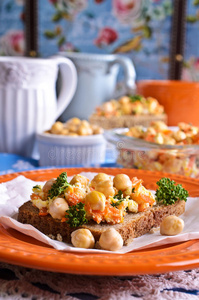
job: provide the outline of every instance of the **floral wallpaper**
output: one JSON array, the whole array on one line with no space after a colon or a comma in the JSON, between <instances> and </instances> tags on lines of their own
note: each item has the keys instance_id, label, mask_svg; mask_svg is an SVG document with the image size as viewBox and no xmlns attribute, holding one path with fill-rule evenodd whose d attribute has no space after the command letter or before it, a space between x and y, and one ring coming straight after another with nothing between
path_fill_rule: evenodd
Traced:
<instances>
[{"instance_id":1,"label":"floral wallpaper","mask_svg":"<svg viewBox=\"0 0 199 300\"><path fill-rule=\"evenodd\" d=\"M0 3L0 55L16 56L23 55L25 50L24 35L24 21L23 4L23 0L1 0Z\"/></svg>"},{"instance_id":2,"label":"floral wallpaper","mask_svg":"<svg viewBox=\"0 0 199 300\"><path fill-rule=\"evenodd\" d=\"M87 52L98 53L121 53L131 58L135 64L137 75L137 79L158 78L166 78L168 71L168 65L169 45L172 10L172 0L77 0L73 1L59 0L49 0L47 19L45 17L45 25L41 22L41 29L44 35L40 35L41 54L47 54L45 48L44 38L46 38L46 42L53 44L54 50ZM46 8L44 2L40 2L40 12ZM51 52L53 48L49 48L48 56ZM49 19L52 20L50 24Z\"/></svg>"},{"instance_id":3,"label":"floral wallpaper","mask_svg":"<svg viewBox=\"0 0 199 300\"><path fill-rule=\"evenodd\" d=\"M166 79L168 76L171 21L173 8L173 0L38 0L38 17L39 23L38 30L39 36L38 40L39 48L39 56L46 57L55 54L59 51L73 51L93 53L121 53L129 57L134 62L137 75L137 80L144 79ZM24 5L23 0L0 0L0 55L24 55L25 46L24 39ZM187 12L186 35L185 56L183 74L183 79L190 80L198 80L199 76L199 46L197 46L199 27L199 0L187 0Z\"/></svg>"},{"instance_id":4,"label":"floral wallpaper","mask_svg":"<svg viewBox=\"0 0 199 300\"><path fill-rule=\"evenodd\" d=\"M187 10L186 29L186 41L185 46L184 65L182 77L182 79L190 81L199 81L199 0L188 0Z\"/></svg>"}]
</instances>

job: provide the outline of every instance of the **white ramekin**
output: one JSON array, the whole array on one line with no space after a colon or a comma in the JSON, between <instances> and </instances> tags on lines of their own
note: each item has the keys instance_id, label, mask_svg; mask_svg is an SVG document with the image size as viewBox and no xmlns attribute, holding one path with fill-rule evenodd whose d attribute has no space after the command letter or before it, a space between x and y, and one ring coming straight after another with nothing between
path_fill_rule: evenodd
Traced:
<instances>
[{"instance_id":1,"label":"white ramekin","mask_svg":"<svg viewBox=\"0 0 199 300\"><path fill-rule=\"evenodd\" d=\"M40 166L86 166L104 163L105 159L106 142L102 134L75 137L45 133L36 135L39 151L40 157L39 162Z\"/></svg>"}]
</instances>

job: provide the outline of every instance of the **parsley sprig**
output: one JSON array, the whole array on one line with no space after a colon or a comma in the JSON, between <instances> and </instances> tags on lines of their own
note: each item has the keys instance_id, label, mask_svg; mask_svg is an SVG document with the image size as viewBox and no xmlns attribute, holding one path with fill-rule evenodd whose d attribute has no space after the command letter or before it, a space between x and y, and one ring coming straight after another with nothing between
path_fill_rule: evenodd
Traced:
<instances>
[{"instance_id":1,"label":"parsley sprig","mask_svg":"<svg viewBox=\"0 0 199 300\"><path fill-rule=\"evenodd\" d=\"M35 187L34 185L32 189L33 193L40 193L38 192L42 191L42 189L41 185L35 185Z\"/></svg>"},{"instance_id":2,"label":"parsley sprig","mask_svg":"<svg viewBox=\"0 0 199 300\"><path fill-rule=\"evenodd\" d=\"M118 194L117 194L112 198L118 201L113 202L115 201L112 201L111 205L114 207L116 207L120 205L124 200L126 200L125 196L124 198L123 196L123 192L120 190L119 189ZM133 187L131 192L134 193L135 191L135 187L134 189Z\"/></svg>"},{"instance_id":3,"label":"parsley sprig","mask_svg":"<svg viewBox=\"0 0 199 300\"><path fill-rule=\"evenodd\" d=\"M130 95L129 97L131 101L132 102L141 101L142 100L142 96L140 95Z\"/></svg>"},{"instance_id":4,"label":"parsley sprig","mask_svg":"<svg viewBox=\"0 0 199 300\"><path fill-rule=\"evenodd\" d=\"M70 185L67 180L67 174L68 173L64 172L62 173L58 176L56 180L53 184L51 188L48 192L48 197L52 198L51 199L58 196L59 195L63 193L66 188L66 187L70 186Z\"/></svg>"},{"instance_id":5,"label":"parsley sprig","mask_svg":"<svg viewBox=\"0 0 199 300\"><path fill-rule=\"evenodd\" d=\"M41 185L36 185L32 187L34 188L32 189L41 189Z\"/></svg>"},{"instance_id":6,"label":"parsley sprig","mask_svg":"<svg viewBox=\"0 0 199 300\"><path fill-rule=\"evenodd\" d=\"M123 197L123 193L120 189L118 192L118 194L117 194L112 198L118 201L115 202L113 200L111 204L113 207L116 207L120 205L122 201L123 202L125 200L127 200Z\"/></svg>"},{"instance_id":7,"label":"parsley sprig","mask_svg":"<svg viewBox=\"0 0 199 300\"><path fill-rule=\"evenodd\" d=\"M66 211L66 216L65 216L67 220L66 221L70 226L71 227L77 227L82 225L88 223L88 220L86 218L86 212L84 208L84 203L80 202L75 205L69 207L69 210Z\"/></svg>"},{"instance_id":8,"label":"parsley sprig","mask_svg":"<svg viewBox=\"0 0 199 300\"><path fill-rule=\"evenodd\" d=\"M156 201L165 205L167 205L174 204L176 201L181 200L187 201L188 193L188 191L183 188L181 184L177 184L176 186L176 182L166 177L161 179L156 183L159 187L156 191L155 196Z\"/></svg>"}]
</instances>

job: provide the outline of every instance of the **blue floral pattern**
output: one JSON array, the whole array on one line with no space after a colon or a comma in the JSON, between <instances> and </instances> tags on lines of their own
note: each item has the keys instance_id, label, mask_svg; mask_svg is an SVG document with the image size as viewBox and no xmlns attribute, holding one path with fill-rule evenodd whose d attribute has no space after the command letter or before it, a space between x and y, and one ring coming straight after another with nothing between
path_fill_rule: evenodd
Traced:
<instances>
[{"instance_id":1,"label":"blue floral pattern","mask_svg":"<svg viewBox=\"0 0 199 300\"><path fill-rule=\"evenodd\" d=\"M38 1L39 5L38 15L39 19L39 54L43 57L53 55L60 51L74 51L94 53L121 53L131 58L135 65L137 73L137 80L144 79L165 79L168 77L169 55L171 23L173 4L173 0L75 0L71 1L65 0L48 0L44 1ZM25 51L24 34L24 0L5 0L0 2L0 55L24 55ZM183 74L183 79L197 81L199 77L199 49L195 46L198 39L199 11L199 0L187 0L187 16L185 56Z\"/></svg>"}]
</instances>

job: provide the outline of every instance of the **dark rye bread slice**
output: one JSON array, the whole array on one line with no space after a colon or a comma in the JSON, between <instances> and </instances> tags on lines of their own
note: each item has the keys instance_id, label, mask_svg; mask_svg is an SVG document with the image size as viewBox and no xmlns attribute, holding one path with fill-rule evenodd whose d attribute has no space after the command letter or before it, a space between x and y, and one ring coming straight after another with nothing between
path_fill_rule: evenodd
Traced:
<instances>
[{"instance_id":1,"label":"dark rye bread slice","mask_svg":"<svg viewBox=\"0 0 199 300\"><path fill-rule=\"evenodd\" d=\"M150 126L151 122L154 121L162 121L166 123L168 122L166 113L161 115L131 115L113 116L109 117L93 115L90 116L89 121L92 124L97 125L105 129L121 128L132 127L136 125L142 125L146 127Z\"/></svg>"},{"instance_id":2,"label":"dark rye bread slice","mask_svg":"<svg viewBox=\"0 0 199 300\"><path fill-rule=\"evenodd\" d=\"M134 214L135 213L127 213L124 218L124 222L119 224L111 225L106 223L98 224L92 221L88 224L80 226L83 228L88 228L92 233L96 241L98 241L100 237L101 233L110 227L115 228L121 235L124 241L124 245L128 245L135 238L143 235L149 232L154 227L158 227L164 218L169 215L174 215L178 216L182 214L185 210L185 201L177 201L176 203L168 206L158 205L148 209L147 211ZM18 221L25 224L30 224L45 234L55 239L60 239L61 236L62 241L69 243L71 242L71 233L78 228L70 228L68 224L57 219L53 219L50 215L44 216L39 216L39 212L38 208L34 207L31 201L28 201L19 208Z\"/></svg>"}]
</instances>

